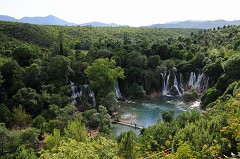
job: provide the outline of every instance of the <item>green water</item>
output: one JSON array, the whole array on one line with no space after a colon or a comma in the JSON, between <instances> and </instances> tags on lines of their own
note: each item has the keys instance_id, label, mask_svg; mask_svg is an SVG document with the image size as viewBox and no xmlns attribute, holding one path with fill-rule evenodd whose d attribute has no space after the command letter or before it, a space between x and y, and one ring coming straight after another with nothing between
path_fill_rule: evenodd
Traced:
<instances>
[{"instance_id":1,"label":"green water","mask_svg":"<svg viewBox=\"0 0 240 159\"><path fill-rule=\"evenodd\" d=\"M126 120L130 123L138 125L143 127L146 128L156 123L157 122L162 122L162 120L161 116L164 111L173 110L175 111L175 116L180 113L186 111L188 111L194 108L198 108L198 103L190 104L184 103L180 97L169 97L166 96L162 97L157 97L150 100L139 103L134 103L128 104L122 108L121 117ZM117 124L112 124L112 129L111 127L113 134L114 134L118 136L121 132L124 132L128 130L131 130L138 134L140 133L140 130L126 126Z\"/></svg>"}]
</instances>

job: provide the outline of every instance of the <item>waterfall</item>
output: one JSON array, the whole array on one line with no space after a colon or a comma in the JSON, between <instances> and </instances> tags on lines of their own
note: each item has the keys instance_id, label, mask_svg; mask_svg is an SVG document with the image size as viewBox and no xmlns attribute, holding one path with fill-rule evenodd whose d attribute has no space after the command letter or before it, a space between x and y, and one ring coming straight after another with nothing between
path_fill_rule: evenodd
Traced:
<instances>
[{"instance_id":1,"label":"waterfall","mask_svg":"<svg viewBox=\"0 0 240 159\"><path fill-rule=\"evenodd\" d=\"M180 72L180 82L179 87L183 95L184 91L184 87L182 74Z\"/></svg>"},{"instance_id":2,"label":"waterfall","mask_svg":"<svg viewBox=\"0 0 240 159\"><path fill-rule=\"evenodd\" d=\"M188 83L188 87L189 86L196 89L196 90L200 92L200 91L205 90L207 89L208 85L208 77L204 77L206 76L202 73L200 75L200 73L196 76L197 75L193 72L191 72L190 75Z\"/></svg>"},{"instance_id":3,"label":"waterfall","mask_svg":"<svg viewBox=\"0 0 240 159\"><path fill-rule=\"evenodd\" d=\"M92 98L92 107L95 108L96 106L96 101L94 92L91 90L89 92L89 98Z\"/></svg>"},{"instance_id":4,"label":"waterfall","mask_svg":"<svg viewBox=\"0 0 240 159\"><path fill-rule=\"evenodd\" d=\"M116 89L115 87L116 91L116 97L117 99L122 98L121 92L120 92L118 80L116 80Z\"/></svg>"},{"instance_id":5,"label":"waterfall","mask_svg":"<svg viewBox=\"0 0 240 159\"><path fill-rule=\"evenodd\" d=\"M76 98L83 96L82 95L82 89L79 93L78 91L78 88L77 87L74 83L70 81L71 90L72 96L71 94L72 100L71 104L76 105L77 103Z\"/></svg>"},{"instance_id":6,"label":"waterfall","mask_svg":"<svg viewBox=\"0 0 240 159\"><path fill-rule=\"evenodd\" d=\"M179 96L183 96L181 95L184 93L179 90L180 86L181 85L178 85L177 77L176 76L174 72L174 83L173 87L175 87L177 91Z\"/></svg>"},{"instance_id":7,"label":"waterfall","mask_svg":"<svg viewBox=\"0 0 240 159\"><path fill-rule=\"evenodd\" d=\"M185 84L184 83L183 75L181 73L178 75L173 72L173 76L171 76L171 72L170 71L166 71L162 73L161 72L162 82L162 94L163 96L172 95L176 95L181 96L184 94L185 90L185 88L193 88L200 92L207 89L208 85L208 79L210 78L206 77L203 73L196 74L195 72L191 72L189 76L189 78ZM169 76L174 77L171 81ZM186 87L187 86L189 87Z\"/></svg>"},{"instance_id":8,"label":"waterfall","mask_svg":"<svg viewBox=\"0 0 240 159\"><path fill-rule=\"evenodd\" d=\"M170 73L168 70L168 76L166 70L163 74L162 72L161 75L163 79L163 83L162 92L163 96L169 95L169 83Z\"/></svg>"},{"instance_id":9,"label":"waterfall","mask_svg":"<svg viewBox=\"0 0 240 159\"><path fill-rule=\"evenodd\" d=\"M194 84L195 86L196 76L194 72L191 72L190 75L188 83L188 86L190 86L194 88L195 88Z\"/></svg>"}]
</instances>

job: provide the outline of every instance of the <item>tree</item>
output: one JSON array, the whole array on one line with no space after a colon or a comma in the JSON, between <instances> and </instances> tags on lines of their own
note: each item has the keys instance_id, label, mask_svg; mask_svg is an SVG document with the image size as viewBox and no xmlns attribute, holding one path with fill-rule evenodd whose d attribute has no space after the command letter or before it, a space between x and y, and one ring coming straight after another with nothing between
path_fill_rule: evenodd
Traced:
<instances>
[{"instance_id":1,"label":"tree","mask_svg":"<svg viewBox=\"0 0 240 159\"><path fill-rule=\"evenodd\" d=\"M14 106L13 111L13 118L16 125L20 127L20 131L21 129L21 128L31 121L31 116L25 112L24 108L20 105L20 106L16 108Z\"/></svg>"},{"instance_id":2,"label":"tree","mask_svg":"<svg viewBox=\"0 0 240 159\"><path fill-rule=\"evenodd\" d=\"M146 55L142 55L142 54L136 51L134 51L130 53L127 56L126 63L127 61L127 66L128 68L135 67L140 68L138 69L143 69L147 68L148 63L148 59L147 59Z\"/></svg>"},{"instance_id":3,"label":"tree","mask_svg":"<svg viewBox=\"0 0 240 159\"><path fill-rule=\"evenodd\" d=\"M117 152L117 144L115 141L102 137L100 137L96 139L93 139L93 141L87 142L79 142L73 139L60 140L59 144L53 144L53 148L51 148L50 152L49 150L45 150L41 151L41 154L40 159L52 158L65 159L117 159L118 157L116 156Z\"/></svg>"},{"instance_id":4,"label":"tree","mask_svg":"<svg viewBox=\"0 0 240 159\"><path fill-rule=\"evenodd\" d=\"M123 133L125 134L121 136L123 137L122 138L119 144L119 155L125 158L130 159L134 159L135 157L134 147L135 145L135 135L132 131L128 131Z\"/></svg>"},{"instance_id":5,"label":"tree","mask_svg":"<svg viewBox=\"0 0 240 159\"><path fill-rule=\"evenodd\" d=\"M64 130L65 134L66 137L74 139L77 141L82 142L86 142L87 138L87 133L85 127L85 125L80 121L76 119L72 120L74 121L69 121L67 126Z\"/></svg>"},{"instance_id":6,"label":"tree","mask_svg":"<svg viewBox=\"0 0 240 159\"><path fill-rule=\"evenodd\" d=\"M1 85L4 81L3 82L3 77L1 73L0 71L0 87Z\"/></svg>"},{"instance_id":7,"label":"tree","mask_svg":"<svg viewBox=\"0 0 240 159\"><path fill-rule=\"evenodd\" d=\"M37 159L37 157L33 149L31 148L27 148L24 146L20 146L17 150L14 155L15 157L13 158L18 159Z\"/></svg>"},{"instance_id":8,"label":"tree","mask_svg":"<svg viewBox=\"0 0 240 159\"><path fill-rule=\"evenodd\" d=\"M180 145L177 150L176 155L177 158L180 159L193 159L197 156L195 156L193 151L191 150L190 145L186 142L182 143L180 143Z\"/></svg>"},{"instance_id":9,"label":"tree","mask_svg":"<svg viewBox=\"0 0 240 159\"><path fill-rule=\"evenodd\" d=\"M148 65L150 68L154 68L154 69L158 66L160 65L160 56L159 55L155 55L153 56L149 56L148 59Z\"/></svg>"},{"instance_id":10,"label":"tree","mask_svg":"<svg viewBox=\"0 0 240 159\"><path fill-rule=\"evenodd\" d=\"M0 104L0 115L1 113L0 119L0 123L7 123L5 124L9 125L11 121L12 116L11 118L11 113L7 106L3 104Z\"/></svg>"},{"instance_id":11,"label":"tree","mask_svg":"<svg viewBox=\"0 0 240 159\"><path fill-rule=\"evenodd\" d=\"M96 109L89 109L91 110L86 110L83 114L84 119L88 127L91 128L95 129L99 127L99 122L100 124L99 118L99 114Z\"/></svg>"},{"instance_id":12,"label":"tree","mask_svg":"<svg viewBox=\"0 0 240 159\"><path fill-rule=\"evenodd\" d=\"M40 115L35 118L33 120L32 126L41 130L40 136L41 135L43 134L44 124L46 122L45 118L41 115Z\"/></svg>"},{"instance_id":13,"label":"tree","mask_svg":"<svg viewBox=\"0 0 240 159\"><path fill-rule=\"evenodd\" d=\"M174 116L175 111L171 110L167 111L164 111L162 115L162 117L164 122L170 122L173 118L173 114Z\"/></svg>"},{"instance_id":14,"label":"tree","mask_svg":"<svg viewBox=\"0 0 240 159\"><path fill-rule=\"evenodd\" d=\"M235 55L230 58L225 62L224 63L223 67L225 74L229 75L231 78L235 78L239 79L240 75L240 67L239 69L240 63L240 55L238 54Z\"/></svg>"},{"instance_id":15,"label":"tree","mask_svg":"<svg viewBox=\"0 0 240 159\"><path fill-rule=\"evenodd\" d=\"M26 67L26 72L24 78L24 82L27 88L28 87L35 89L38 89L39 91L40 87L39 89L40 85L40 81L41 69L39 65L35 63L32 64L28 67Z\"/></svg>"},{"instance_id":16,"label":"tree","mask_svg":"<svg viewBox=\"0 0 240 159\"><path fill-rule=\"evenodd\" d=\"M68 77L74 73L71 67L70 59L66 57L59 55L50 59L48 70L47 69L49 79L50 81L54 81L62 83L67 83L67 81Z\"/></svg>"},{"instance_id":17,"label":"tree","mask_svg":"<svg viewBox=\"0 0 240 159\"><path fill-rule=\"evenodd\" d=\"M221 75L223 72L222 63L221 65L221 60L217 60L216 62L205 65L204 69L203 70L206 75L215 81L217 81L217 80Z\"/></svg>"},{"instance_id":18,"label":"tree","mask_svg":"<svg viewBox=\"0 0 240 159\"><path fill-rule=\"evenodd\" d=\"M98 117L99 115L99 121L100 131L103 131L105 129L111 128L110 127L111 116L108 114L108 110L104 106L100 105L99 107L99 111L97 112L99 112Z\"/></svg>"},{"instance_id":19,"label":"tree","mask_svg":"<svg viewBox=\"0 0 240 159\"><path fill-rule=\"evenodd\" d=\"M3 80L2 86L7 92L8 97L12 97L16 92L16 91L24 86L23 81L22 83L23 75L24 71L15 60L11 60L3 64L0 70L1 74L2 74L2 78L4 81Z\"/></svg>"},{"instance_id":20,"label":"tree","mask_svg":"<svg viewBox=\"0 0 240 159\"><path fill-rule=\"evenodd\" d=\"M118 107L116 106L118 106L116 100L116 93L114 92L110 92L105 98L101 98L100 103L102 105L106 107L109 113L110 114L117 111Z\"/></svg>"},{"instance_id":21,"label":"tree","mask_svg":"<svg viewBox=\"0 0 240 159\"><path fill-rule=\"evenodd\" d=\"M201 98L202 104L201 106L204 110L207 106L207 105L211 103L212 102L213 102L217 99L220 94L219 90L218 90L214 87L209 88L207 91L205 91L202 97Z\"/></svg>"},{"instance_id":22,"label":"tree","mask_svg":"<svg viewBox=\"0 0 240 159\"><path fill-rule=\"evenodd\" d=\"M37 58L38 51L37 49L27 45L23 45L19 47L15 48L12 55L14 59L18 62L19 65L23 67L25 66L29 66L34 59Z\"/></svg>"},{"instance_id":23,"label":"tree","mask_svg":"<svg viewBox=\"0 0 240 159\"><path fill-rule=\"evenodd\" d=\"M94 91L94 92L99 100L102 97L106 97L106 95L113 91L114 91L117 77L118 78L122 78L124 77L123 73L124 73L122 68L118 66L116 68L116 62L114 61L116 60L104 58L106 59L98 59L94 61L90 67L89 65L85 71L84 71L86 74L90 82L90 86Z\"/></svg>"},{"instance_id":24,"label":"tree","mask_svg":"<svg viewBox=\"0 0 240 159\"><path fill-rule=\"evenodd\" d=\"M15 105L22 105L27 112L33 115L36 115L40 113L42 106L40 101L40 97L36 90L29 88L20 88L22 89L18 90L16 94L12 97L14 101Z\"/></svg>"},{"instance_id":25,"label":"tree","mask_svg":"<svg viewBox=\"0 0 240 159\"><path fill-rule=\"evenodd\" d=\"M0 151L0 155L3 155L5 150L6 150L6 146L9 138L10 138L10 131L6 128L4 123L0 123L0 147L1 147Z\"/></svg>"}]
</instances>

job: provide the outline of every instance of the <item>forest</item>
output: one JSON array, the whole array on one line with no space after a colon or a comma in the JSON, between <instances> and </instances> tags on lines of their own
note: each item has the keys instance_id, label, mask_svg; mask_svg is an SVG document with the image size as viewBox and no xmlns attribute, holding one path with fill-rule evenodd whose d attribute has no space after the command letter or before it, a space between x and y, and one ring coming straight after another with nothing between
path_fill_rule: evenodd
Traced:
<instances>
[{"instance_id":1,"label":"forest","mask_svg":"<svg viewBox=\"0 0 240 159\"><path fill-rule=\"evenodd\" d=\"M240 158L240 26L225 26L206 30L200 29L172 29L117 27L67 26L48 26L0 21L0 159L33 159L37 158L48 159L52 158L61 159L73 158L86 159L124 159L147 158L151 159L168 158L174 159L215 158ZM118 136L114 136L110 131L112 118L120 109L120 103L126 100L140 101L148 98L152 95L158 96L165 95L181 95L184 101L188 102L201 99L201 110L193 110L182 113L175 117L172 112L167 111L163 115L164 122L159 122L147 128L143 128L139 136L130 131L125 132ZM193 83L189 85L188 78L203 74L208 83L199 87ZM116 81L121 89L122 97L116 100ZM176 86L176 80L184 86ZM97 135L92 135L92 131L98 131ZM167 87L164 79L168 79ZM175 86L165 90L168 86Z\"/></svg>"}]
</instances>

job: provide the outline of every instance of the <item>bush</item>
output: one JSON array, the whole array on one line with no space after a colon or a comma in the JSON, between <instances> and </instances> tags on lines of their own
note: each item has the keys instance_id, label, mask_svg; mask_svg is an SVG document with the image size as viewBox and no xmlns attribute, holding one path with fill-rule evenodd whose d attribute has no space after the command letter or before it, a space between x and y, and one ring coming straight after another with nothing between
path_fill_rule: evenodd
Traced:
<instances>
[{"instance_id":1,"label":"bush","mask_svg":"<svg viewBox=\"0 0 240 159\"><path fill-rule=\"evenodd\" d=\"M130 95L135 99L139 99L143 98L146 94L146 93L143 88L144 87L137 85L139 84L134 83L133 84L130 88Z\"/></svg>"},{"instance_id":2,"label":"bush","mask_svg":"<svg viewBox=\"0 0 240 159\"><path fill-rule=\"evenodd\" d=\"M184 92L183 96L183 100L186 102L196 101L195 100L197 99L198 95L197 90L195 89L191 89L188 91Z\"/></svg>"},{"instance_id":3,"label":"bush","mask_svg":"<svg viewBox=\"0 0 240 159\"><path fill-rule=\"evenodd\" d=\"M201 98L202 103L201 107L204 109L206 108L209 103L210 105L210 103L215 101L218 97L220 94L220 92L214 87L209 88L206 92L205 92Z\"/></svg>"}]
</instances>

